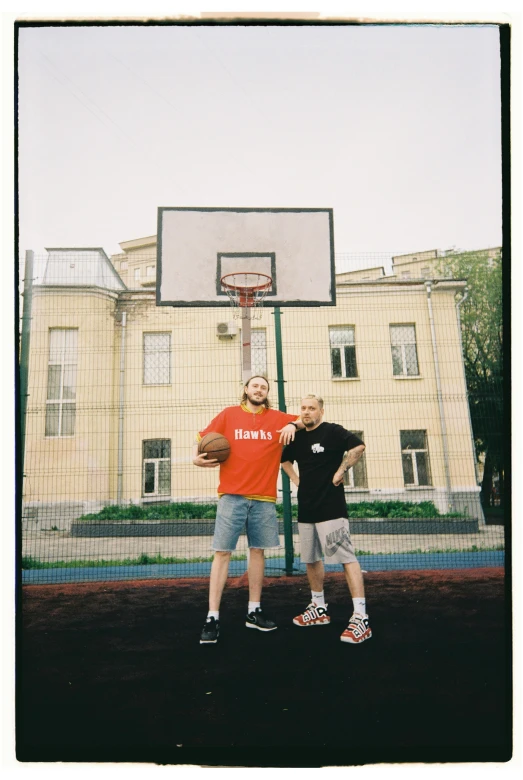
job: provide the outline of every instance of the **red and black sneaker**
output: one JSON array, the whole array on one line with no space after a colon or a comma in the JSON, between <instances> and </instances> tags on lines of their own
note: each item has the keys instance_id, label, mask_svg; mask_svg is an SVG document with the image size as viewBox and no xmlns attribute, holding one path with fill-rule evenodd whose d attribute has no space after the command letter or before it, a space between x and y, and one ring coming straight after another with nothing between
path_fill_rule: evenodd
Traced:
<instances>
[{"instance_id":1,"label":"red and black sneaker","mask_svg":"<svg viewBox=\"0 0 523 780\"><path fill-rule=\"evenodd\" d=\"M317 606L315 602L311 602L303 613L293 619L294 624L301 627L326 625L330 624L330 617L327 611L327 604L325 607Z\"/></svg>"},{"instance_id":2,"label":"red and black sneaker","mask_svg":"<svg viewBox=\"0 0 523 780\"><path fill-rule=\"evenodd\" d=\"M368 617L357 613L354 613L350 619L347 627L341 635L340 641L355 644L363 642L372 637L372 632L370 628Z\"/></svg>"}]
</instances>

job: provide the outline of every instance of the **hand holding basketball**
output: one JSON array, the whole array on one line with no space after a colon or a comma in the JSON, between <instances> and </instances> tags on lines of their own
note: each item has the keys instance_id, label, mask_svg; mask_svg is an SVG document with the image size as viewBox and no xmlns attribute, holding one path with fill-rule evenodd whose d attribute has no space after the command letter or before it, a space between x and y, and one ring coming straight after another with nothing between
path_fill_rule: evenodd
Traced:
<instances>
[{"instance_id":1,"label":"hand holding basketball","mask_svg":"<svg viewBox=\"0 0 523 780\"><path fill-rule=\"evenodd\" d=\"M215 458L210 459L206 453L202 453L197 455L198 456L193 457L193 464L197 466L214 468L220 465L220 462Z\"/></svg>"},{"instance_id":2,"label":"hand holding basketball","mask_svg":"<svg viewBox=\"0 0 523 780\"><path fill-rule=\"evenodd\" d=\"M210 432L201 439L198 445L198 456L195 460L196 465L209 466L215 466L225 461L230 456L230 445L228 440L221 433Z\"/></svg>"}]
</instances>

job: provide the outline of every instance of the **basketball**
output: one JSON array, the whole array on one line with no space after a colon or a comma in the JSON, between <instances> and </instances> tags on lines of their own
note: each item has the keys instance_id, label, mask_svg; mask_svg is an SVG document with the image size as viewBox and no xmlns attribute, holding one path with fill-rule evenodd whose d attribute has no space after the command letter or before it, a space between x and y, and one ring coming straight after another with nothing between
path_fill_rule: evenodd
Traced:
<instances>
[{"instance_id":1,"label":"basketball","mask_svg":"<svg viewBox=\"0 0 523 780\"><path fill-rule=\"evenodd\" d=\"M221 463L225 461L229 456L230 452L230 443L222 434L211 432L202 437L197 448L199 453L207 453L209 459L216 459Z\"/></svg>"}]
</instances>

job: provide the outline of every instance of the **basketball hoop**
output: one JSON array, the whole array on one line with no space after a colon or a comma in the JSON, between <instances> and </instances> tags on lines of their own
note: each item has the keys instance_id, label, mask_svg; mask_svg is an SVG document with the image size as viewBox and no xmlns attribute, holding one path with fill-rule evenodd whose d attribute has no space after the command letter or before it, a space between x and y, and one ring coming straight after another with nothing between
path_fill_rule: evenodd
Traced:
<instances>
[{"instance_id":1,"label":"basketball hoop","mask_svg":"<svg viewBox=\"0 0 523 780\"><path fill-rule=\"evenodd\" d=\"M265 274L254 272L236 272L238 273L227 274L221 278L221 284L228 296L232 306L235 310L234 317L242 317L242 309L249 309L248 315L252 318L261 317L262 312L260 310L263 304L267 294L272 284L272 278Z\"/></svg>"}]
</instances>

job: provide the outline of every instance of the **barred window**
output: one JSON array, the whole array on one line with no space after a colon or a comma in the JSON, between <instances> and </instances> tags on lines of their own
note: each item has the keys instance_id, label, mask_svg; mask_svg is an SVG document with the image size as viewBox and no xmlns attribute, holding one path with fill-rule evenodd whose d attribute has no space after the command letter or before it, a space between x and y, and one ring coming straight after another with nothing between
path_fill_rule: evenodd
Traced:
<instances>
[{"instance_id":1,"label":"barred window","mask_svg":"<svg viewBox=\"0 0 523 780\"><path fill-rule=\"evenodd\" d=\"M151 496L170 495L171 491L171 440L165 439L143 440L143 457L142 490L144 496Z\"/></svg>"},{"instance_id":2,"label":"barred window","mask_svg":"<svg viewBox=\"0 0 523 780\"><path fill-rule=\"evenodd\" d=\"M344 486L350 488L367 488L367 479L365 457L365 451L359 461L344 474ZM354 431L353 433L364 442L364 436L363 431Z\"/></svg>"},{"instance_id":3,"label":"barred window","mask_svg":"<svg viewBox=\"0 0 523 780\"><path fill-rule=\"evenodd\" d=\"M425 430L401 430L400 433L403 471L405 486L430 486L432 483L430 471L429 457L426 432Z\"/></svg>"},{"instance_id":4,"label":"barred window","mask_svg":"<svg viewBox=\"0 0 523 780\"><path fill-rule=\"evenodd\" d=\"M393 372L394 376L415 376L419 375L416 341L416 336L415 325L402 324L400 325L390 325L391 350L392 354Z\"/></svg>"},{"instance_id":5,"label":"barred window","mask_svg":"<svg viewBox=\"0 0 523 780\"><path fill-rule=\"evenodd\" d=\"M329 327L329 335L331 354L331 369L333 378L352 378L358 376L356 358L355 335L355 330L354 326Z\"/></svg>"},{"instance_id":6,"label":"barred window","mask_svg":"<svg viewBox=\"0 0 523 780\"><path fill-rule=\"evenodd\" d=\"M144 366L143 381L144 385L152 385L171 384L171 333L154 333L143 333L143 362Z\"/></svg>"},{"instance_id":7,"label":"barred window","mask_svg":"<svg viewBox=\"0 0 523 780\"><path fill-rule=\"evenodd\" d=\"M260 375L267 376L267 347L266 330L258 328L257 329L253 328L251 331L251 376ZM242 363L243 357L240 351L240 366ZM241 348L241 340L240 341L240 350Z\"/></svg>"},{"instance_id":8,"label":"barred window","mask_svg":"<svg viewBox=\"0 0 523 780\"><path fill-rule=\"evenodd\" d=\"M62 437L75 436L76 404L77 349L78 341L78 329L49 329L49 352L46 409L45 436L52 437Z\"/></svg>"}]
</instances>

